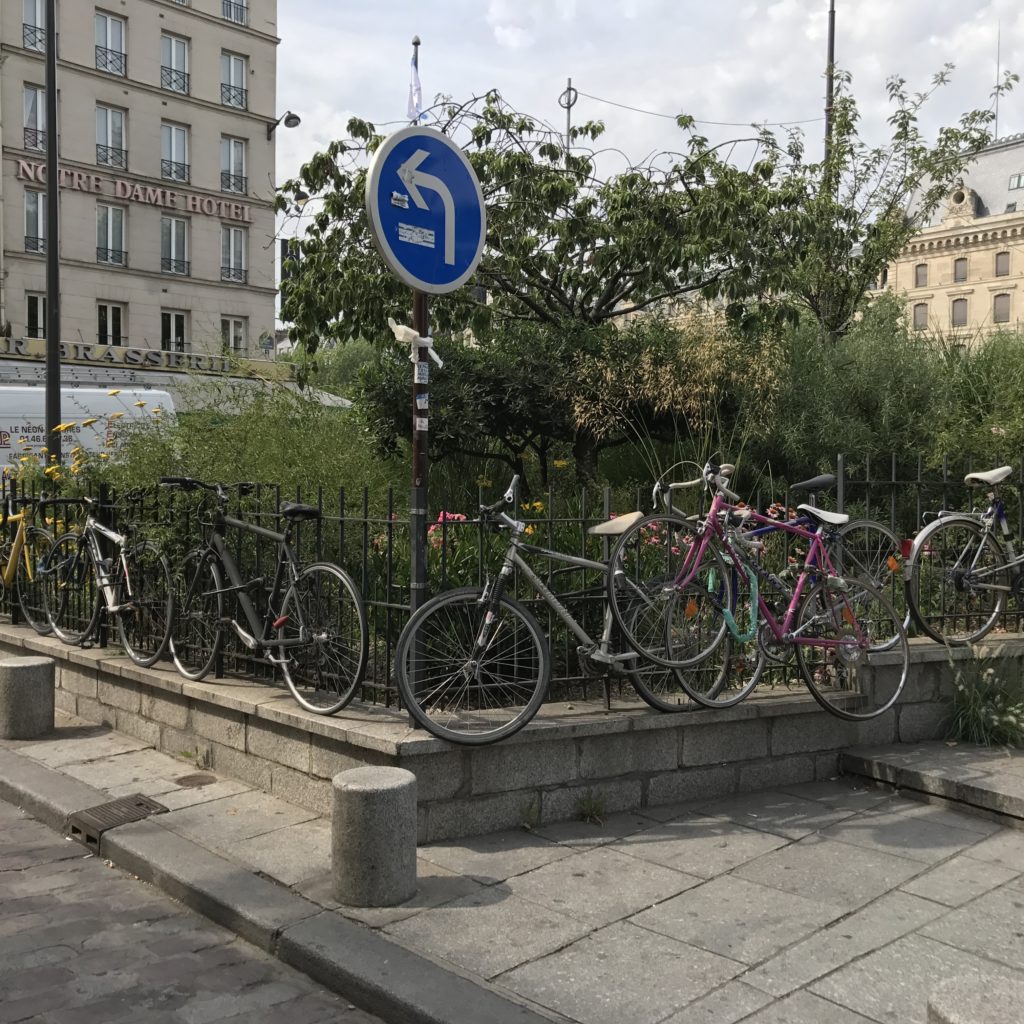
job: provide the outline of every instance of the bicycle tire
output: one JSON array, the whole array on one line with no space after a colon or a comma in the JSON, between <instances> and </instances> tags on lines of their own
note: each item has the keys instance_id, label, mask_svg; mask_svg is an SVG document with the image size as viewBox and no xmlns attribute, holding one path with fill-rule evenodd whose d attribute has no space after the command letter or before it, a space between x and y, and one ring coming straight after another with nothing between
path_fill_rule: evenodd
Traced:
<instances>
[{"instance_id":1,"label":"bicycle tire","mask_svg":"<svg viewBox=\"0 0 1024 1024\"><path fill-rule=\"evenodd\" d=\"M123 559L116 577L115 593L121 610L116 613L117 628L122 646L130 659L141 667L150 667L162 657L168 645L172 626L173 586L168 562L156 545L148 541L142 541L128 548L123 554Z\"/></svg>"},{"instance_id":2,"label":"bicycle tire","mask_svg":"<svg viewBox=\"0 0 1024 1024\"><path fill-rule=\"evenodd\" d=\"M1005 555L995 538L973 519L957 516L939 519L920 533L914 543L906 573L907 601L915 622L922 631L935 641L952 646L961 646L979 641L993 629L1005 607L1010 581ZM1008 588L1004 590L983 589L971 581L963 566L970 565L976 573L979 561L984 561L983 570L993 585Z\"/></svg>"},{"instance_id":3,"label":"bicycle tire","mask_svg":"<svg viewBox=\"0 0 1024 1024\"><path fill-rule=\"evenodd\" d=\"M828 545L828 553L838 574L842 576L855 576L866 580L888 597L906 629L910 627L911 615L908 605L903 574L904 565L901 541L893 531L883 524L869 519L851 520L836 531L834 541Z\"/></svg>"},{"instance_id":4,"label":"bicycle tire","mask_svg":"<svg viewBox=\"0 0 1024 1024\"><path fill-rule=\"evenodd\" d=\"M54 543L47 557L43 590L44 604L48 620L55 635L68 645L80 645L95 634L101 607L101 591L98 585L95 567L80 533L67 533Z\"/></svg>"},{"instance_id":5,"label":"bicycle tire","mask_svg":"<svg viewBox=\"0 0 1024 1024\"><path fill-rule=\"evenodd\" d=\"M728 585L729 576L725 563L714 542L708 546L687 591L688 601L684 604L676 600L679 589L674 582L684 567L688 545L697 541L693 523L675 514L654 513L638 521L619 537L611 554L607 578L608 600L615 623L627 644L648 660L668 668L688 668L700 663L718 646L727 628L725 621L708 598L714 586Z\"/></svg>"},{"instance_id":6,"label":"bicycle tire","mask_svg":"<svg viewBox=\"0 0 1024 1024\"><path fill-rule=\"evenodd\" d=\"M488 610L484 588L460 588L429 599L410 619L395 645L395 675L403 703L416 722L436 737L464 745L484 745L504 739L523 728L536 714L547 694L551 670L549 647L541 629L528 610L511 597L503 595L493 613ZM491 630L487 649L473 659L476 640L485 625ZM417 680L412 679L411 656L415 645L419 646L421 668Z\"/></svg>"},{"instance_id":7,"label":"bicycle tire","mask_svg":"<svg viewBox=\"0 0 1024 1024\"><path fill-rule=\"evenodd\" d=\"M213 667L223 640L221 624L224 614L224 598L220 572L212 556L208 551L195 549L186 555L173 578L174 589L172 626L169 644L173 661L179 673L186 678L195 681L203 679Z\"/></svg>"},{"instance_id":8,"label":"bicycle tire","mask_svg":"<svg viewBox=\"0 0 1024 1024\"><path fill-rule=\"evenodd\" d=\"M15 586L18 605L25 620L39 635L49 635L53 630L46 615L44 593L44 573L47 557L53 545L53 536L47 531L38 527L30 527L26 530L25 545L16 569Z\"/></svg>"},{"instance_id":9,"label":"bicycle tire","mask_svg":"<svg viewBox=\"0 0 1024 1024\"><path fill-rule=\"evenodd\" d=\"M795 633L804 637L812 636L823 641L849 640L841 646L795 644L797 664L809 690L819 705L837 717L852 721L868 720L886 712L896 703L905 685L909 669L909 647L903 623L886 596L862 579L843 579L837 589L835 578L821 579L805 594L797 613ZM868 656L882 654L886 664L868 665ZM862 633L862 642L857 642L857 633Z\"/></svg>"},{"instance_id":10,"label":"bicycle tire","mask_svg":"<svg viewBox=\"0 0 1024 1024\"><path fill-rule=\"evenodd\" d=\"M310 639L302 646L280 648L280 665L287 685L298 704L306 710L318 714L335 714L350 703L363 679L368 655L368 633L365 609L360 595L350 577L335 564L315 563L304 568L285 594L280 611L279 639L292 639L306 635Z\"/></svg>"}]
</instances>

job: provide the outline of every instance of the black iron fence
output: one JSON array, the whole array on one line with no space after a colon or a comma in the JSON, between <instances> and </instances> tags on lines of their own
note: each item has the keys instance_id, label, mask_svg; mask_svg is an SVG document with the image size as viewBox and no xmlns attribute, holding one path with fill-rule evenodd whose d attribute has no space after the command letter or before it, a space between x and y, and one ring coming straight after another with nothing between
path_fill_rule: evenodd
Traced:
<instances>
[{"instance_id":1,"label":"black iron fence","mask_svg":"<svg viewBox=\"0 0 1024 1024\"><path fill-rule=\"evenodd\" d=\"M229 513L269 528L281 527L278 511L283 501L302 501L319 507L321 519L295 525L292 539L302 563L330 560L351 574L366 603L370 632L370 655L362 699L391 706L398 698L390 676L395 644L410 612L410 524L406 493L286 491L276 485L258 485L252 493L235 499ZM837 485L833 491L816 495L818 505L877 519L909 542L927 512L985 506L985 494L962 483L965 472L995 466L947 461L935 471L917 463L839 458L836 463ZM608 556L608 541L589 536L587 529L613 515L651 507L650 488L588 490L565 486L522 501L518 515L529 522L530 543L598 560ZM428 571L430 592L481 583L499 565L508 535L490 532L473 520L478 504L493 501L497 486L481 492L476 505L432 509L428 537ZM130 524L162 546L173 564L202 541L210 510L208 499L157 487L121 493L97 487L104 520L119 530ZM604 696L607 681L584 674L578 652L578 641L523 581L516 581L516 595L531 608L551 641L553 667L552 698L562 700ZM531 563L552 590L595 638L601 633L605 586L600 575L533 558ZM231 549L257 605L270 586L277 558L272 542L234 530ZM272 667L229 635L218 670L223 673L242 673L270 681L276 677ZM779 501L794 506L806 496L791 498L786 487L772 488L763 474L758 482L738 473L737 488L759 509ZM1001 486L1009 517L1019 536L1024 535L1024 459L1017 459L1013 477ZM74 529L74 522L53 518L66 512L45 506L37 513L55 531ZM0 484L0 498L40 495L6 478ZM699 512L708 499L699 491L684 492L692 503L681 511ZM1020 616L1012 602L1004 625L1010 630L1020 629ZM9 593L5 593L0 610L18 618Z\"/></svg>"}]
</instances>

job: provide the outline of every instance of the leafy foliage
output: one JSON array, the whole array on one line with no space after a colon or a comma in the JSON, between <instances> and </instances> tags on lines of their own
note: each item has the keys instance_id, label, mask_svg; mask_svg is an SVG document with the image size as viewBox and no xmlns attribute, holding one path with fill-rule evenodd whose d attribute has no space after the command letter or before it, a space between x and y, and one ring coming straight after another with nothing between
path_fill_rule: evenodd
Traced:
<instances>
[{"instance_id":1,"label":"leafy foliage","mask_svg":"<svg viewBox=\"0 0 1024 1024\"><path fill-rule=\"evenodd\" d=\"M952 716L947 737L954 740L986 745L1024 746L1024 697L1019 678L1011 679L1012 667L1008 660L978 659L956 669L951 707Z\"/></svg>"}]
</instances>

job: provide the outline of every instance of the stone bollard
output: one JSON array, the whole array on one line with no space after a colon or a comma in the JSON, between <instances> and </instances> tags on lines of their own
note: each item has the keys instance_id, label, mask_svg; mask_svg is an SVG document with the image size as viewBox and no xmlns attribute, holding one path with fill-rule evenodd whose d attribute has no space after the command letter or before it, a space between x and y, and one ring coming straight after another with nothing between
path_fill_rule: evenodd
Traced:
<instances>
[{"instance_id":1,"label":"stone bollard","mask_svg":"<svg viewBox=\"0 0 1024 1024\"><path fill-rule=\"evenodd\" d=\"M18 657L0 656L0 739L33 739L54 731L54 660L43 657Z\"/></svg>"},{"instance_id":2,"label":"stone bollard","mask_svg":"<svg viewBox=\"0 0 1024 1024\"><path fill-rule=\"evenodd\" d=\"M378 907L393 906L410 899L416 894L416 853L417 817L416 776L409 771L395 767L377 766L346 770L333 777L332 872L334 895L342 904L359 907Z\"/></svg>"},{"instance_id":3,"label":"stone bollard","mask_svg":"<svg viewBox=\"0 0 1024 1024\"><path fill-rule=\"evenodd\" d=\"M952 978L940 985L928 1002L928 1024L1008 1024L1021 1019L1021 1008L1024 1004L1024 983L1010 979L987 976L988 977Z\"/></svg>"}]
</instances>

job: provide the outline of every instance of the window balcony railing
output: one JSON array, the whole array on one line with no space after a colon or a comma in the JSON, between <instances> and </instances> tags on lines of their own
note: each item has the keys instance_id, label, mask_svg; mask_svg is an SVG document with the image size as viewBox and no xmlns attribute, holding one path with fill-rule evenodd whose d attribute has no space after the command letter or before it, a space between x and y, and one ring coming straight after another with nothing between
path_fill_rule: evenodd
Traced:
<instances>
[{"instance_id":1,"label":"window balcony railing","mask_svg":"<svg viewBox=\"0 0 1024 1024\"><path fill-rule=\"evenodd\" d=\"M97 263L114 266L123 267L127 265L127 256L126 251L119 249L110 249L101 247L97 247L96 252Z\"/></svg>"},{"instance_id":2,"label":"window balcony railing","mask_svg":"<svg viewBox=\"0 0 1024 1024\"><path fill-rule=\"evenodd\" d=\"M24 48L38 52L45 52L46 48L46 33L44 27L23 23L23 42Z\"/></svg>"},{"instance_id":3,"label":"window balcony railing","mask_svg":"<svg viewBox=\"0 0 1024 1024\"><path fill-rule=\"evenodd\" d=\"M247 283L247 269L228 266L222 266L221 273L221 277L223 281L243 284Z\"/></svg>"},{"instance_id":4,"label":"window balcony railing","mask_svg":"<svg viewBox=\"0 0 1024 1024\"><path fill-rule=\"evenodd\" d=\"M25 235L25 251L32 253L46 253L46 241L45 237L31 236Z\"/></svg>"},{"instance_id":5,"label":"window balcony railing","mask_svg":"<svg viewBox=\"0 0 1024 1024\"><path fill-rule=\"evenodd\" d=\"M126 347L128 338L127 336L119 335L97 333L97 342L101 345L107 345L117 347Z\"/></svg>"},{"instance_id":6,"label":"window balcony railing","mask_svg":"<svg viewBox=\"0 0 1024 1024\"><path fill-rule=\"evenodd\" d=\"M45 150L47 142L47 135L45 131L27 127L24 130L24 148L32 150Z\"/></svg>"},{"instance_id":7,"label":"window balcony railing","mask_svg":"<svg viewBox=\"0 0 1024 1024\"><path fill-rule=\"evenodd\" d=\"M189 164L163 159L161 162L161 174L164 179L180 182L189 182L190 178L190 166Z\"/></svg>"},{"instance_id":8,"label":"window balcony railing","mask_svg":"<svg viewBox=\"0 0 1024 1024\"><path fill-rule=\"evenodd\" d=\"M221 190L225 192L239 193L243 194L247 193L247 176L236 174L226 171L221 171Z\"/></svg>"},{"instance_id":9,"label":"window balcony railing","mask_svg":"<svg viewBox=\"0 0 1024 1024\"><path fill-rule=\"evenodd\" d=\"M107 146L108 145L97 144L96 149L96 161L98 165L104 166L115 167L123 169L127 169L127 151L122 148Z\"/></svg>"},{"instance_id":10,"label":"window balcony railing","mask_svg":"<svg viewBox=\"0 0 1024 1024\"><path fill-rule=\"evenodd\" d=\"M188 73L171 67L161 66L161 87L168 90L188 94L190 90L190 77Z\"/></svg>"},{"instance_id":11,"label":"window balcony railing","mask_svg":"<svg viewBox=\"0 0 1024 1024\"><path fill-rule=\"evenodd\" d=\"M228 20L236 24L247 25L248 21L248 5L244 3L235 2L235 0L222 0L222 11L224 19Z\"/></svg>"},{"instance_id":12,"label":"window balcony railing","mask_svg":"<svg viewBox=\"0 0 1024 1024\"><path fill-rule=\"evenodd\" d=\"M122 77L126 75L126 53L97 45L95 51L96 69Z\"/></svg>"},{"instance_id":13,"label":"window balcony railing","mask_svg":"<svg viewBox=\"0 0 1024 1024\"><path fill-rule=\"evenodd\" d=\"M222 104L243 109L247 109L247 98L248 90L242 87L223 83L221 85L221 94Z\"/></svg>"},{"instance_id":14,"label":"window balcony railing","mask_svg":"<svg viewBox=\"0 0 1024 1024\"><path fill-rule=\"evenodd\" d=\"M161 272L185 276L190 276L190 261L175 259L168 257L162 257L161 262Z\"/></svg>"}]
</instances>

